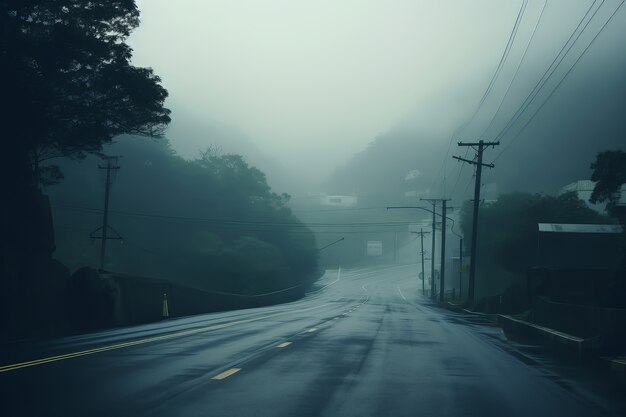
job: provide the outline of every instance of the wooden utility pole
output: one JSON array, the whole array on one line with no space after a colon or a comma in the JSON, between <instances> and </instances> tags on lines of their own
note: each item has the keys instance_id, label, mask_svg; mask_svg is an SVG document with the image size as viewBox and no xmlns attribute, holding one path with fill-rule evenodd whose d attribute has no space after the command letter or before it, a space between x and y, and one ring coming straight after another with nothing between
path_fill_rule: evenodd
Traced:
<instances>
[{"instance_id":1,"label":"wooden utility pole","mask_svg":"<svg viewBox=\"0 0 626 417\"><path fill-rule=\"evenodd\" d=\"M432 238L431 259L431 298L434 299L435 297L435 246L436 224L436 205L437 199L421 199L419 200L427 201L431 203L433 208L432 213Z\"/></svg>"},{"instance_id":2,"label":"wooden utility pole","mask_svg":"<svg viewBox=\"0 0 626 417\"><path fill-rule=\"evenodd\" d=\"M444 284L445 262L446 227L446 209L447 211L446 203L451 199L432 199L422 198L421 200L430 202L433 206L433 241L432 272L432 276L434 281L434 260L435 240L436 216L436 204L441 201L442 205L442 223L441 255L440 264L440 272L439 295L439 301L444 302L444 294L445 288Z\"/></svg>"},{"instance_id":3,"label":"wooden utility pole","mask_svg":"<svg viewBox=\"0 0 626 417\"><path fill-rule=\"evenodd\" d=\"M424 249L423 240L424 234L428 234L430 232L424 232L422 227L421 229L420 227L420 232L412 232L420 235L421 245L420 250L421 258L422 288L422 292L425 297L425 279L424 258Z\"/></svg>"},{"instance_id":4,"label":"wooden utility pole","mask_svg":"<svg viewBox=\"0 0 626 417\"><path fill-rule=\"evenodd\" d=\"M462 284L463 264L463 238L460 238L459 255L459 299L463 298L462 297Z\"/></svg>"},{"instance_id":5,"label":"wooden utility pole","mask_svg":"<svg viewBox=\"0 0 626 417\"><path fill-rule=\"evenodd\" d=\"M446 211L446 199L441 199L442 205L442 227L441 250L441 255L440 278L440 284L439 301L444 303L445 293L445 287L444 283L445 275L445 255L446 233L446 218L447 220Z\"/></svg>"},{"instance_id":6,"label":"wooden utility pole","mask_svg":"<svg viewBox=\"0 0 626 417\"><path fill-rule=\"evenodd\" d=\"M483 164L483 153L486 147L490 146L494 147L499 145L499 141L495 142L485 142L481 140L476 143L469 143L459 142L457 146L465 147L469 146L476 150L476 160L468 160L454 155L453 158L476 166L476 172L474 196L473 207L472 232L470 254L470 268L467 304L473 304L474 298L476 263L477 243L478 229L478 215L480 199L481 175L483 166L493 168L494 164Z\"/></svg>"},{"instance_id":7,"label":"wooden utility pole","mask_svg":"<svg viewBox=\"0 0 626 417\"><path fill-rule=\"evenodd\" d=\"M114 164L117 162L117 157L106 157L107 162L106 166L98 165L99 170L100 169L106 170L106 182L105 186L104 209L102 226L90 234L90 238L101 239L100 264L99 270L103 271L104 267L106 251L106 243L108 239L115 239L120 240L121 238L117 232L108 225L108 220L109 197L111 182L111 172L119 169L120 167ZM111 237L107 235L110 228L116 235L116 236ZM96 233L101 230L101 235L97 237ZM111 163L113 159L114 163Z\"/></svg>"}]
</instances>

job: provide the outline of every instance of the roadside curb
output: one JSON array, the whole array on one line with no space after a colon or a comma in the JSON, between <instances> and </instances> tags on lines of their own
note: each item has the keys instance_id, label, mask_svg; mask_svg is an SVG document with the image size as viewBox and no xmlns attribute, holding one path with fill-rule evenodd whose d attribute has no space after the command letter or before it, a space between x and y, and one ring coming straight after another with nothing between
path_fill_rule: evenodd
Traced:
<instances>
[{"instance_id":1,"label":"roadside curb","mask_svg":"<svg viewBox=\"0 0 626 417\"><path fill-rule=\"evenodd\" d=\"M598 350L601 346L601 341L599 337L586 338L582 338L575 336L546 327L534 324L508 315L483 313L469 310L461 305L447 302L442 304L444 307L457 312L464 313L485 318L496 323L505 333L509 333L541 339L547 345L558 350L565 350L576 354L579 359L586 355L587 353ZM622 357L611 360L611 368L626 375L626 357Z\"/></svg>"},{"instance_id":2,"label":"roadside curb","mask_svg":"<svg viewBox=\"0 0 626 417\"><path fill-rule=\"evenodd\" d=\"M498 315L498 324L505 332L509 332L541 338L553 347L560 348L575 352L580 359L590 351L594 351L600 348L600 337L582 338L564 333L553 329L538 325L506 315Z\"/></svg>"},{"instance_id":3,"label":"roadside curb","mask_svg":"<svg viewBox=\"0 0 626 417\"><path fill-rule=\"evenodd\" d=\"M623 377L626 377L626 356L621 356L619 357L606 357L602 359L606 360L609 364L610 368L612 372Z\"/></svg>"},{"instance_id":4,"label":"roadside curb","mask_svg":"<svg viewBox=\"0 0 626 417\"><path fill-rule=\"evenodd\" d=\"M439 304L447 309L455 311L460 313L464 313L481 317L485 318L497 324L498 318L498 314L483 313L474 311L464 308L462 304L457 304L449 302L441 303Z\"/></svg>"}]
</instances>

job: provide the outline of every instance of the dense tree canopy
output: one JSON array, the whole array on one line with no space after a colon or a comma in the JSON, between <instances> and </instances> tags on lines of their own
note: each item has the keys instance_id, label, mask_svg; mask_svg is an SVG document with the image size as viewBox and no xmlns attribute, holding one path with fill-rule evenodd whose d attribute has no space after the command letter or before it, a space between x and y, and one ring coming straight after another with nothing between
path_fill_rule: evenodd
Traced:
<instances>
[{"instance_id":1,"label":"dense tree canopy","mask_svg":"<svg viewBox=\"0 0 626 417\"><path fill-rule=\"evenodd\" d=\"M172 151L166 140L150 141L129 137L105 148L107 152L123 156L111 192L109 222L125 240L109 244L106 270L164 278L205 289L248 294L276 291L296 285L305 286L317 278L317 251L314 235L292 213L287 204L289 196L272 193L264 174L256 168L248 165L241 155L223 154L211 147L194 160L183 160ZM90 245L89 232L101 223L102 181L97 158L90 157L81 163L65 160L62 167L67 177L63 183L48 189L53 205L58 247L56 256L73 269L96 264L99 244Z\"/></svg>"},{"instance_id":2,"label":"dense tree canopy","mask_svg":"<svg viewBox=\"0 0 626 417\"><path fill-rule=\"evenodd\" d=\"M67 273L63 266L50 257L55 249L55 239L48 198L41 193L39 186L58 182L62 177L59 167L41 163L60 156L82 158L88 153L100 151L103 145L122 133L159 137L170 120L164 101L168 94L150 68L137 68L130 64L132 50L126 43L126 39L139 23L139 12L133 0L5 0L0 3L0 88L4 105L0 114L4 162L0 166L0 187L4 195L0 207L0 229L4 233L0 242L0 290L9 301L0 307L0 327L16 333L38 321L42 327L47 327L46 308L37 309L44 298L63 308L62 290Z\"/></svg>"},{"instance_id":3,"label":"dense tree canopy","mask_svg":"<svg viewBox=\"0 0 626 417\"><path fill-rule=\"evenodd\" d=\"M616 204L619 197L620 186L626 182L626 152L619 150L615 151L605 151L598 154L595 161L590 165L593 172L591 178L596 184L590 199L591 203L602 202L607 202L607 211L611 214L619 217L623 223L626 218L624 212L624 208L619 209Z\"/></svg>"},{"instance_id":4,"label":"dense tree canopy","mask_svg":"<svg viewBox=\"0 0 626 417\"><path fill-rule=\"evenodd\" d=\"M132 50L125 42L130 33L139 23L139 12L133 0L92 1L80 0L9 0L4 2L0 14L2 33L0 41L0 78L3 84L3 98L8 105L3 111L3 130L10 149L16 156L16 163L23 163L28 158L31 170L21 167L22 176L30 174L29 183L37 182L43 174L50 173L58 176L58 171L38 171L39 162L58 156L83 156L85 152L99 151L102 145L123 132L159 137L170 120L169 111L163 107L167 92L159 83L159 78L148 68L137 68L130 64Z\"/></svg>"}]
</instances>

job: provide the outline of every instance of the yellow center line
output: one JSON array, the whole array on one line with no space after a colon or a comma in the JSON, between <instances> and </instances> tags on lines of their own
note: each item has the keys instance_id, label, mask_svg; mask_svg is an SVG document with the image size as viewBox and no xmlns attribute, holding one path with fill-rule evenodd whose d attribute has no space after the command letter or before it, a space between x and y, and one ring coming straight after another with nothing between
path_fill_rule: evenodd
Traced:
<instances>
[{"instance_id":1,"label":"yellow center line","mask_svg":"<svg viewBox=\"0 0 626 417\"><path fill-rule=\"evenodd\" d=\"M0 366L0 373L53 362L60 361L82 356L139 345L176 338L187 336L199 333L216 330L257 321L284 314L291 313L291 311L285 311L259 317L214 325L193 329L181 331L164 335L152 337L111 345L70 353L7 365ZM326 306L327 304L322 305L298 311L305 311L320 308Z\"/></svg>"},{"instance_id":2,"label":"yellow center line","mask_svg":"<svg viewBox=\"0 0 626 417\"><path fill-rule=\"evenodd\" d=\"M211 379L216 380L222 380L228 377L241 370L241 368L231 368L211 378Z\"/></svg>"}]
</instances>

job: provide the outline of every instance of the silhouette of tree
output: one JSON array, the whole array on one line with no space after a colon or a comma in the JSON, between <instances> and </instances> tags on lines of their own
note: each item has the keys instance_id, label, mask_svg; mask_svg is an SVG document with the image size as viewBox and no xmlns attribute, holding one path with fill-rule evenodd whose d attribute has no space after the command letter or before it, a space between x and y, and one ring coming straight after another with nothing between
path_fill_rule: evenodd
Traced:
<instances>
[{"instance_id":1,"label":"silhouette of tree","mask_svg":"<svg viewBox=\"0 0 626 417\"><path fill-rule=\"evenodd\" d=\"M5 102L9 104L3 112L3 127L12 157L11 172L19 173L19 188L25 184L33 186L52 180L43 175L51 171L38 169L41 163L55 157L83 157L86 152L96 152L115 136L125 133L159 137L170 120L169 111L163 106L167 93L151 69L134 67L130 63L132 50L125 42L130 33L139 23L139 13L134 0L93 1L79 0L5 0L1 16L2 38L0 42L0 54L3 65L0 71Z\"/></svg>"},{"instance_id":2,"label":"silhouette of tree","mask_svg":"<svg viewBox=\"0 0 626 417\"><path fill-rule=\"evenodd\" d=\"M619 150L615 151L606 151L598 153L595 161L590 165L593 172L591 178L596 183L590 199L591 203L602 202L607 202L607 210L609 214L618 218L623 225L626 219L624 207L617 206L620 188L622 184L626 183L626 152Z\"/></svg>"},{"instance_id":3,"label":"silhouette of tree","mask_svg":"<svg viewBox=\"0 0 626 417\"><path fill-rule=\"evenodd\" d=\"M3 157L0 166L0 189L2 193L0 208L0 290L9 301L0 306L0 327L18 333L29 323L39 320L46 322L45 312L37 310L35 302L52 282L60 282L69 273L50 257L55 248L51 211L48 200L38 187L59 181L63 176L57 167L42 163L56 157L83 158L86 153L99 151L116 136L125 133L155 137L161 136L170 119L169 110L163 107L167 92L151 69L130 65L132 51L125 40L139 23L139 13L134 0L3 0L0 4L0 89L4 105L1 112Z\"/></svg>"}]
</instances>

